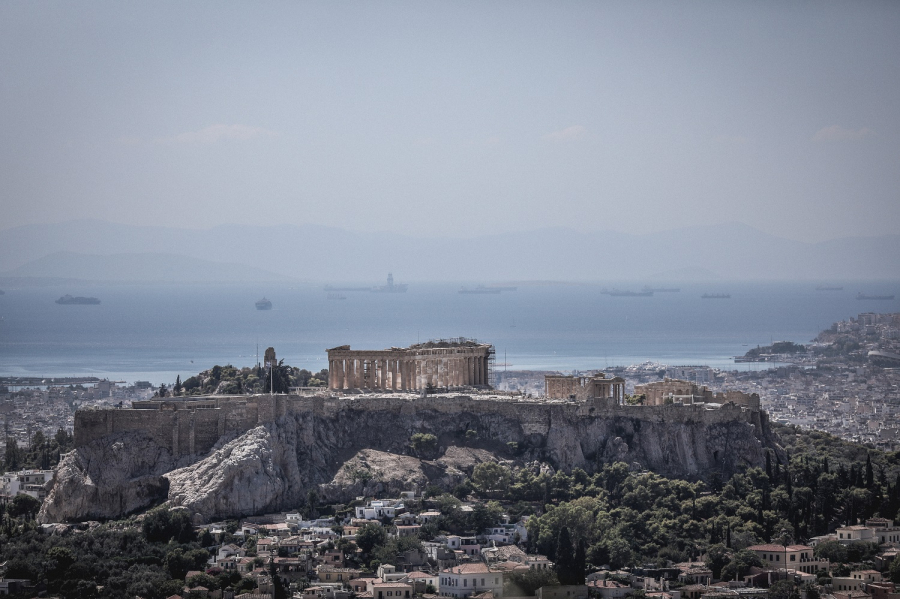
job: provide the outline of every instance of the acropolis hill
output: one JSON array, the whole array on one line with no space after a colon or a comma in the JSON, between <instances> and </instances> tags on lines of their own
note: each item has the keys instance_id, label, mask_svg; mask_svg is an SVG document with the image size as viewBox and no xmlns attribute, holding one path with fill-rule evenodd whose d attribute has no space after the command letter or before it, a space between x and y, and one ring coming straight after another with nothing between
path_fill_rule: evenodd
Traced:
<instances>
[{"instance_id":1,"label":"acropolis hill","mask_svg":"<svg viewBox=\"0 0 900 599\"><path fill-rule=\"evenodd\" d=\"M359 495L424 488L432 484L451 488L480 461L504 460L514 467L596 470L616 460L672 477L705 478L717 472L725 477L747 466L764 465L767 447L784 457L769 430L766 415L751 403L672 403L661 405L623 405L620 380L597 376L553 380L553 388L568 393L564 399L535 399L498 394L484 388L427 394L390 390L363 393L356 389L330 389L311 395L214 396L191 398L162 398L134 403L131 409L77 411L75 422L76 450L64 457L39 518L44 522L117 517L163 501L188 508L200 520L295 508L314 487L326 500L345 501ZM438 445L425 455L417 454L409 442L415 433L434 434ZM475 366L455 369L456 376L480 376ZM344 372L372 373L367 364L356 365ZM389 362L381 371L390 387L392 367Z\"/></svg>"},{"instance_id":2,"label":"acropolis hill","mask_svg":"<svg viewBox=\"0 0 900 599\"><path fill-rule=\"evenodd\" d=\"M504 459L520 465L537 462L568 470L579 466L591 473L606 463L622 461L670 476L697 478L719 472L726 477L744 466L763 465L766 447L779 451L769 431L765 412L727 404L712 410L703 405L623 406L600 400L588 402L514 399L488 395L439 394L424 397L381 394L368 396L250 396L151 401L136 409L79 411L76 416L76 450L64 457L41 513L42 522L116 517L164 500L187 507L200 518L226 517L296 507L315 486L323 496L352 496L379 489L340 482L341 466L371 449L411 460L410 437L417 432L433 433L439 441L436 454L407 467L410 473L377 472L369 479L382 483L382 489L458 483L458 475L485 459Z\"/></svg>"}]
</instances>

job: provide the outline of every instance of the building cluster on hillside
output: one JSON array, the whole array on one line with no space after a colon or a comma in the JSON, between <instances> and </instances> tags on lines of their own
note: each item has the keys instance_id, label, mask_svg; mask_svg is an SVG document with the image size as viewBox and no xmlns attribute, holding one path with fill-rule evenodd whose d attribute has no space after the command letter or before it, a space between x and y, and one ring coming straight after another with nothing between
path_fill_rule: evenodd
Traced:
<instances>
[{"instance_id":1,"label":"building cluster on hillside","mask_svg":"<svg viewBox=\"0 0 900 599\"><path fill-rule=\"evenodd\" d=\"M398 498L360 500L345 517L305 518L298 511L247 518L235 525L213 524L200 527L215 540L205 572L236 572L256 584L255 594L237 595L188 586L180 597L268 599L273 596L276 581L295 599L399 599L451 597L457 599L497 599L523 596L522 590L510 583L516 575L554 570L555 566L546 556L527 553L527 518L512 523L504 516L478 533L468 536L447 534L423 535L423 527L438 521L443 515L409 492ZM819 587L827 599L900 599L900 593L884 574L900 550L900 529L889 520L874 517L863 525L842 527L832 535L813 539L810 545L761 544L747 547L761 562L737 580L718 581L704 561L640 567L624 571L599 570L586 574L585 584L544 586L532 595L541 599L618 599L630 596L660 599L769 599L771 586L780 581L816 585L830 578L831 582ZM421 542L397 553L393 563L376 563L372 572L360 565L357 536L365 525L381 526L389 539L415 535ZM815 556L815 544L835 540L843 544L873 542L881 545L875 568L855 568ZM201 572L189 572L185 580Z\"/></svg>"},{"instance_id":2,"label":"building cluster on hillside","mask_svg":"<svg viewBox=\"0 0 900 599\"><path fill-rule=\"evenodd\" d=\"M258 593L271 593L273 571L284 586L292 590L293 597L307 599L405 599L426 595L462 598L487 593L502 598L504 581L511 573L550 569L554 565L544 556L525 553L518 544L527 541L526 521L509 522L507 517L473 536L438 534L397 555L393 563L381 563L374 572L366 572L355 559L360 550L351 544L365 525L382 527L389 539L413 536L420 540L422 527L441 517L441 512L431 509L409 510L406 505L419 504L414 492L392 499L370 499L357 505L345 518L304 519L299 512L272 514L245 519L229 529L219 523L204 527L217 542L208 563L208 571L233 571L256 580ZM194 593L196 589L185 589L185 594Z\"/></svg>"},{"instance_id":3,"label":"building cluster on hillside","mask_svg":"<svg viewBox=\"0 0 900 599\"><path fill-rule=\"evenodd\" d=\"M34 470L29 469L13 472L8 472L0 475L0 504L11 502L18 495L28 495L40 501L44 500L46 496L46 484L53 478L53 470Z\"/></svg>"}]
</instances>

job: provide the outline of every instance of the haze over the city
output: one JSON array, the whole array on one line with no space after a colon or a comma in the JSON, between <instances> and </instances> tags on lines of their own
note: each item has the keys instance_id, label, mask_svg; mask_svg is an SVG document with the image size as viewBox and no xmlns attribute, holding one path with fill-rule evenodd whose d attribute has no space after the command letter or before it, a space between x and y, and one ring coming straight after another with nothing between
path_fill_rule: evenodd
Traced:
<instances>
[{"instance_id":1,"label":"haze over the city","mask_svg":"<svg viewBox=\"0 0 900 599\"><path fill-rule=\"evenodd\" d=\"M895 233L900 222L900 35L900 4L887 2L785 3L510 3L228 3L7 2L0 4L0 228L89 218L123 224L207 228L226 223L320 225L342 229L459 237L567 226L581 231L654 232L688 226L740 222L772 235L807 242Z\"/></svg>"}]
</instances>

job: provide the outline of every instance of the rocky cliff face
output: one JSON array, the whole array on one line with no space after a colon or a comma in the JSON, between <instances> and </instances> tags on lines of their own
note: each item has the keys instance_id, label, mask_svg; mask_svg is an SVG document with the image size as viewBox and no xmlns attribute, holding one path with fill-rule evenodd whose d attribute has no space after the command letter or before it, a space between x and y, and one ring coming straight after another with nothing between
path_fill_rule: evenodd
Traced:
<instances>
[{"instance_id":1,"label":"rocky cliff face","mask_svg":"<svg viewBox=\"0 0 900 599\"><path fill-rule=\"evenodd\" d=\"M116 517L163 500L189 509L200 520L296 508L305 502L307 490L314 488L328 501L344 501L358 495L399 492L432 484L452 487L480 461L504 459L518 463L537 462L567 470L579 466L590 473L607 462L624 461L672 477L701 478L718 471L726 477L746 466L763 465L766 446L780 451L769 432L764 413L751 418L737 410L706 410L682 407L666 411L643 408L606 410L563 404L518 404L506 402L464 401L441 403L394 399L390 401L335 400L288 413L235 437L221 440L207 456L187 457L180 464L150 439L134 433L102 438L67 455L59 467L53 487L39 517L44 522ZM432 433L438 438L438 448L424 460L412 455L408 440L416 432Z\"/></svg>"},{"instance_id":2,"label":"rocky cliff face","mask_svg":"<svg viewBox=\"0 0 900 599\"><path fill-rule=\"evenodd\" d=\"M63 522L71 520L107 519L121 516L167 499L169 483L162 475L178 466L177 462L167 450L158 446L152 439L139 433L118 433L66 454L56 469L49 493L42 506L39 516L40 522Z\"/></svg>"}]
</instances>

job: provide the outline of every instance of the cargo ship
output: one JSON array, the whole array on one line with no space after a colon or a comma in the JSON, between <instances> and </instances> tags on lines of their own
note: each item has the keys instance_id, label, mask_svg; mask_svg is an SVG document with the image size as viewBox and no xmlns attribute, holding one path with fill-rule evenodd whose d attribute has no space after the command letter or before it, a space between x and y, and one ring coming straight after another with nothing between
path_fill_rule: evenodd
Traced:
<instances>
[{"instance_id":1,"label":"cargo ship","mask_svg":"<svg viewBox=\"0 0 900 599\"><path fill-rule=\"evenodd\" d=\"M647 290L639 292L624 290L626 291L616 290L608 291L608 295L616 297L650 297L654 295L654 291Z\"/></svg>"},{"instance_id":2,"label":"cargo ship","mask_svg":"<svg viewBox=\"0 0 900 599\"><path fill-rule=\"evenodd\" d=\"M378 286L371 289L372 292L381 293L405 293L407 290L407 284L395 284L393 278L392 273L389 273L387 280L387 284L383 286Z\"/></svg>"},{"instance_id":3,"label":"cargo ship","mask_svg":"<svg viewBox=\"0 0 900 599\"><path fill-rule=\"evenodd\" d=\"M856 295L858 300L892 300L896 297L893 294L889 295L870 295L860 292Z\"/></svg>"},{"instance_id":4,"label":"cargo ship","mask_svg":"<svg viewBox=\"0 0 900 599\"><path fill-rule=\"evenodd\" d=\"M703 299L729 299L731 298L730 294L717 294L713 293L715 294L704 294L700 297Z\"/></svg>"},{"instance_id":5,"label":"cargo ship","mask_svg":"<svg viewBox=\"0 0 900 599\"><path fill-rule=\"evenodd\" d=\"M255 305L257 310L272 310L272 302L264 297L256 302Z\"/></svg>"},{"instance_id":6,"label":"cargo ship","mask_svg":"<svg viewBox=\"0 0 900 599\"><path fill-rule=\"evenodd\" d=\"M101 303L99 299L95 297L90 297L72 296L67 294L54 301L56 303L62 305L95 305Z\"/></svg>"}]
</instances>

